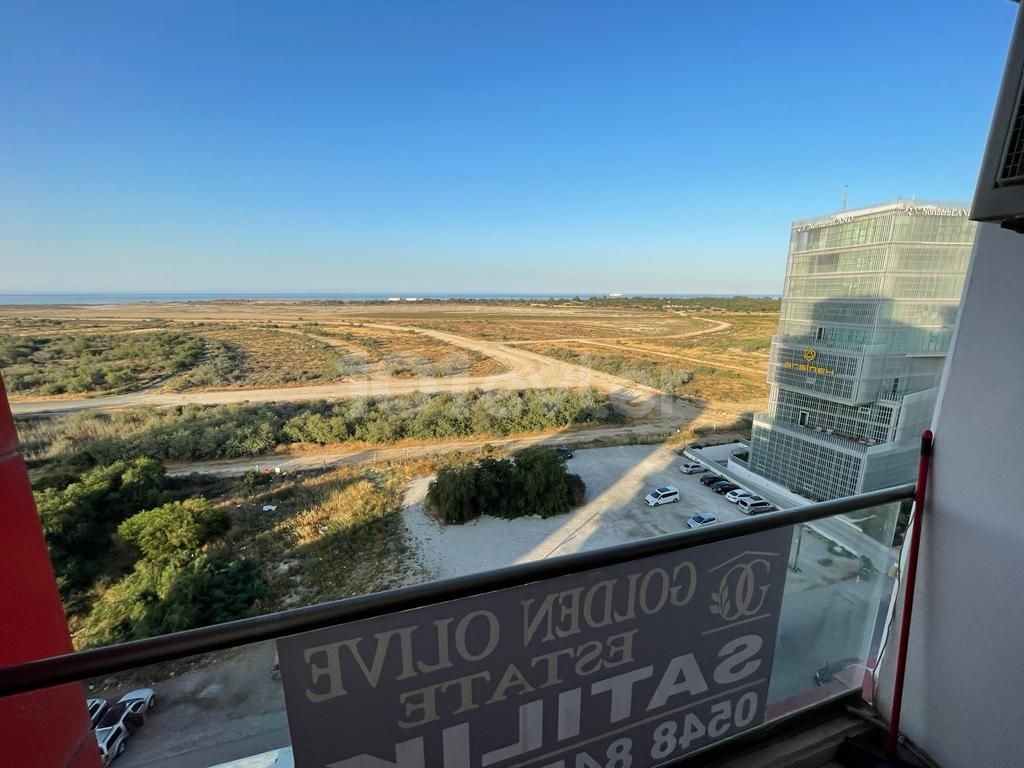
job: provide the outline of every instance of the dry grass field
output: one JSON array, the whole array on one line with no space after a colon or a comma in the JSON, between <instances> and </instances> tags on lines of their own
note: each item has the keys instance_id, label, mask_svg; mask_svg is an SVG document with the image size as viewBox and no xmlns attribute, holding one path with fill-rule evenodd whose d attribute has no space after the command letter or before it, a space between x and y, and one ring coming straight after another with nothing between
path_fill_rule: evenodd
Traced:
<instances>
[{"instance_id":1,"label":"dry grass field","mask_svg":"<svg viewBox=\"0 0 1024 768\"><path fill-rule=\"evenodd\" d=\"M778 323L777 312L735 311L709 300L706 305L589 306L585 304L450 302L387 303L271 302L240 301L92 306L0 306L0 327L8 333L31 334L47 328L88 334L115 330L128 333L160 329L198 335L206 343L235 354L229 371L223 359L219 375L208 354L193 370L178 374L163 386L181 392L247 388L255 398L262 386L267 397L288 398L284 392L337 382L367 382L368 392L412 391L422 386L438 392L451 380L456 387L514 388L537 385L537 364L514 357L538 353L551 360L577 364L700 403L705 420L724 421L765 406L769 340ZM292 389L269 391L279 385ZM335 397L348 396L340 388Z\"/></svg>"},{"instance_id":2,"label":"dry grass field","mask_svg":"<svg viewBox=\"0 0 1024 768\"><path fill-rule=\"evenodd\" d=\"M437 377L457 375L486 376L502 372L506 368L495 360L477 352L460 348L407 328L385 328L378 324L371 326L356 322L336 325L306 324L302 330L309 335L326 340L341 354L344 362L364 375L416 376Z\"/></svg>"}]
</instances>

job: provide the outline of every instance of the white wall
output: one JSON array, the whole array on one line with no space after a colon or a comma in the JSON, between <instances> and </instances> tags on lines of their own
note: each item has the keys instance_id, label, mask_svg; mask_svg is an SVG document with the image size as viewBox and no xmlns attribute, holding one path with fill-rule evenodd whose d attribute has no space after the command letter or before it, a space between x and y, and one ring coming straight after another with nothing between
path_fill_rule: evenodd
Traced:
<instances>
[{"instance_id":1,"label":"white wall","mask_svg":"<svg viewBox=\"0 0 1024 768\"><path fill-rule=\"evenodd\" d=\"M1024 765L1024 483L1024 453L1020 436L1024 435L1024 237L992 225L980 225L953 348L945 372L934 423L936 438L933 472L922 530L922 547L912 625L902 730L945 768L1009 768ZM885 699L892 688L891 663L883 666L880 682Z\"/></svg>"}]
</instances>

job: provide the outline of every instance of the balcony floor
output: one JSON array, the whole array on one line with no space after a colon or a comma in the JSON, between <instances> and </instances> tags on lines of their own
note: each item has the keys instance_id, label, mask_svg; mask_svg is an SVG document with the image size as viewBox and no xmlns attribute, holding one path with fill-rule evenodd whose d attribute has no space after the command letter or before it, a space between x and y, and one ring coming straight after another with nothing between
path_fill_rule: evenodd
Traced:
<instances>
[{"instance_id":1,"label":"balcony floor","mask_svg":"<svg viewBox=\"0 0 1024 768\"><path fill-rule=\"evenodd\" d=\"M740 745L728 754L711 754L680 763L681 766L707 768L844 768L834 759L837 748L844 739L870 731L872 727L863 719L847 714L841 709L831 709L832 714L824 716L824 720L797 722L774 731L764 738Z\"/></svg>"}]
</instances>

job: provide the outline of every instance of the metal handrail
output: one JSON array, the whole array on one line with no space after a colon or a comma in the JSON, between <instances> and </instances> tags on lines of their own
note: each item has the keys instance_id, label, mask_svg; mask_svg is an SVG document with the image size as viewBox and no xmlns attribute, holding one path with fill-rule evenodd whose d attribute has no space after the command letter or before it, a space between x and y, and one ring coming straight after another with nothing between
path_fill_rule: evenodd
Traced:
<instances>
[{"instance_id":1,"label":"metal handrail","mask_svg":"<svg viewBox=\"0 0 1024 768\"><path fill-rule=\"evenodd\" d=\"M890 503L914 498L915 483L904 485L678 533L448 579L258 616L99 648L50 657L0 669L0 697L116 673L161 662L305 632L344 623L412 609L492 591L623 563L644 557L672 552Z\"/></svg>"}]
</instances>

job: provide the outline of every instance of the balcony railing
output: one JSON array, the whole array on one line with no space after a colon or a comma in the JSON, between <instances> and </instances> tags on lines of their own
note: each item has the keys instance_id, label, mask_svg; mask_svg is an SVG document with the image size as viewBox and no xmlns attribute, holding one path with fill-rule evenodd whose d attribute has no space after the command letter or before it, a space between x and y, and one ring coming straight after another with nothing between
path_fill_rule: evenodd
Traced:
<instances>
[{"instance_id":1,"label":"balcony railing","mask_svg":"<svg viewBox=\"0 0 1024 768\"><path fill-rule=\"evenodd\" d=\"M863 354L866 346L870 346L874 343L862 341L857 342L832 339L819 339L813 334L807 335L791 335L775 337L775 341L781 346L802 348L811 347L817 350L832 350L853 352Z\"/></svg>"},{"instance_id":2,"label":"balcony railing","mask_svg":"<svg viewBox=\"0 0 1024 768\"><path fill-rule=\"evenodd\" d=\"M880 441L854 436L850 436L823 428L811 426L802 426L798 424L780 420L765 414L756 414L755 422L774 429L787 430L799 436L811 439L816 439L850 450L861 452L865 452L870 448L884 444Z\"/></svg>"},{"instance_id":3,"label":"balcony railing","mask_svg":"<svg viewBox=\"0 0 1024 768\"><path fill-rule=\"evenodd\" d=\"M464 749L467 765L545 766L599 747L600 756L631 749L634 767L672 762L861 688L876 655L894 582L888 574L898 555L890 545L899 503L914 498L912 484L600 549L64 655L0 669L0 696L113 675L157 663L277 639L286 694L265 706L287 706L297 764L316 764L316 738L342 745L370 742L389 727L380 697L399 693L384 682L359 690L351 659L341 694L341 667L321 653L407 628L409 641L442 625L470 626L473 617L492 615L497 627L521 618L527 637L538 645L519 660L514 649L499 648L500 661L480 660L488 639L478 633L488 620L480 619L454 645L472 670L486 670L493 686L511 661L530 682L507 684L473 715L454 714L444 734L445 759ZM545 686L559 676L571 677L573 664L540 674L529 663L570 645L581 668L585 646L610 668L582 686ZM520 731L531 717L559 712L557 740L545 725L544 745L529 743L495 702L519 707ZM328 717L324 736L313 736L304 724L317 717L317 700L331 698L331 706L354 706L373 720ZM425 722L403 728L399 755L440 746L442 733ZM227 740L234 706L226 703L220 711L197 713L197 722L211 723L209 741ZM516 748L493 749L482 763L477 743L494 739L521 738ZM306 697L295 694L295 671L304 661L313 664ZM853 527L838 516L853 513L876 520L873 537ZM360 658L366 677L388 678L388 642L380 666ZM429 666L409 657L393 680L417 676ZM631 695L644 701L630 712L617 682L629 676ZM216 764L253 753L253 739L246 739L243 753L225 757L231 745L218 750ZM449 651L446 639L431 650L431 672ZM395 765L403 765L394 752L374 756ZM586 718L607 718L611 706L611 721L595 726ZM427 754L425 765L450 765ZM264 748L286 747L284 735ZM577 719L563 719L575 702ZM359 630L357 642L341 636ZM417 690L432 680L425 672ZM579 721L580 696L586 717Z\"/></svg>"}]
</instances>

